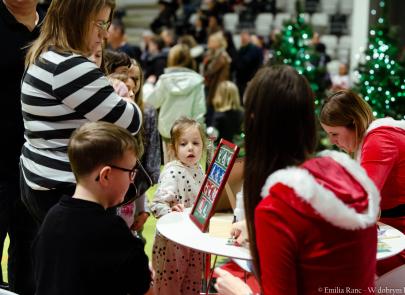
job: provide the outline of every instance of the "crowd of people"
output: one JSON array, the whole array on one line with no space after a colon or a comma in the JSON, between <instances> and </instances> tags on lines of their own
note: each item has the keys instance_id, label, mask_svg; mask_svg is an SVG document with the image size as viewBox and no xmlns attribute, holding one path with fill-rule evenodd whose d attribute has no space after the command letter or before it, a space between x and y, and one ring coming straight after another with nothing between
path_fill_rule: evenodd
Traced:
<instances>
[{"instance_id":1,"label":"crowd of people","mask_svg":"<svg viewBox=\"0 0 405 295\"><path fill-rule=\"evenodd\" d=\"M244 130L246 151L243 192L245 220L235 224L234 234L248 240L256 277L263 294L315 294L322 287L347 286L372 292L375 277L405 263L405 252L383 261L376 262L378 220L405 232L405 123L388 118L375 119L369 106L360 96L350 90L347 78L336 79L319 115L319 121L332 143L345 152L329 151L315 154L318 135L313 93L306 79L290 66L267 64L264 52L248 31L241 32L241 49L235 50L229 33L223 31L217 13L199 14L191 31L178 37L173 29L162 27L170 24L173 7L164 5L160 21L151 23L155 34L145 34L143 47L128 44L122 19L114 17L115 0L52 0L46 13L38 10L37 0L20 1L4 0L0 4L0 31L9 40L1 51L5 54L0 64L8 71L0 127L8 142L2 153L0 171L0 244L9 234L8 288L19 294L199 294L203 264L202 253L176 244L156 231L150 263L144 251L143 225L151 214L157 218L174 211L181 212L193 206L204 178L201 159L207 150L206 127L212 126L218 130L219 137L231 141ZM221 294L253 294L250 287L225 271L217 270L218 278L215 286ZM154 184L158 185L150 205L144 191ZM347 69L342 66L340 76L347 76Z\"/></svg>"}]
</instances>

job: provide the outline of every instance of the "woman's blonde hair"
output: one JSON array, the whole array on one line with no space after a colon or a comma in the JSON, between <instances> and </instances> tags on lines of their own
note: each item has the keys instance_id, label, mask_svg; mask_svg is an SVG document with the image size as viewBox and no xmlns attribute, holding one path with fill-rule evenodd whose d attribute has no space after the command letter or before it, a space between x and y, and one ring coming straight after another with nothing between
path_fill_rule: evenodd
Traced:
<instances>
[{"instance_id":1,"label":"woman's blonde hair","mask_svg":"<svg viewBox=\"0 0 405 295\"><path fill-rule=\"evenodd\" d=\"M224 111L241 109L239 92L237 86L233 82L229 81L222 81L218 86L213 100L213 104L215 111L226 112Z\"/></svg>"},{"instance_id":2,"label":"woman's blonde hair","mask_svg":"<svg viewBox=\"0 0 405 295\"><path fill-rule=\"evenodd\" d=\"M215 40L219 44L221 49L226 49L228 45L225 37L222 31L219 31L214 33L210 35L209 34L209 38L211 38Z\"/></svg>"},{"instance_id":3,"label":"woman's blonde hair","mask_svg":"<svg viewBox=\"0 0 405 295\"><path fill-rule=\"evenodd\" d=\"M62 52L70 52L82 55L91 55L87 42L89 38L90 28L98 13L105 7L111 7L110 21L116 4L114 0L71 0L67 1L61 0L53 0L50 5L43 23L41 29L40 35L33 43L27 54L25 62L26 66L33 64L40 55L51 47Z\"/></svg>"},{"instance_id":4,"label":"woman's blonde hair","mask_svg":"<svg viewBox=\"0 0 405 295\"><path fill-rule=\"evenodd\" d=\"M333 94L326 99L322 107L320 115L320 122L323 124L334 127L338 126L342 126L355 131L356 137L356 148L360 143L368 127L374 118L371 107L357 94L349 90L342 90Z\"/></svg>"},{"instance_id":5,"label":"woman's blonde hair","mask_svg":"<svg viewBox=\"0 0 405 295\"><path fill-rule=\"evenodd\" d=\"M194 70L196 66L195 61L191 56L190 52L190 48L187 45L183 44L177 44L170 49L168 57L168 61L167 66L170 67L183 67L188 68Z\"/></svg>"},{"instance_id":6,"label":"woman's blonde hair","mask_svg":"<svg viewBox=\"0 0 405 295\"><path fill-rule=\"evenodd\" d=\"M182 44L186 45L190 48L196 47L198 44L195 39L192 35L184 35L178 38L178 44Z\"/></svg>"}]
</instances>

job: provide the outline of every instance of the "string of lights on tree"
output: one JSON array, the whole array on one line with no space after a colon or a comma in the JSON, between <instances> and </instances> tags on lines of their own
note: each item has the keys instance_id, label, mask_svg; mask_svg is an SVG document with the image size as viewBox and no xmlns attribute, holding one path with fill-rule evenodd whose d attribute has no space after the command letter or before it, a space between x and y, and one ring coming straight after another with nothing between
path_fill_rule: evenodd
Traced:
<instances>
[{"instance_id":1,"label":"string of lights on tree","mask_svg":"<svg viewBox=\"0 0 405 295\"><path fill-rule=\"evenodd\" d=\"M371 106L375 117L382 117L389 116L398 119L405 119L405 62L400 60L396 30L387 22L387 3L382 0L379 3L379 11L382 11L382 15L377 18L377 24L371 27L369 31L369 42L365 52L365 61L359 65L358 70L359 79L355 88ZM373 8L370 15L377 15L377 11Z\"/></svg>"},{"instance_id":2,"label":"string of lights on tree","mask_svg":"<svg viewBox=\"0 0 405 295\"><path fill-rule=\"evenodd\" d=\"M301 2L297 0L296 7L296 11L297 17L284 23L283 27L273 46L274 52L273 61L276 63L281 63L289 65L295 68L298 72L306 77L309 82L312 89L316 95L316 99L315 102L317 106L321 106L321 100L324 96L325 87L322 82L326 72L326 69L324 65L319 65L320 56L311 45L311 39L313 36L312 26L306 23L302 13Z\"/></svg>"}]
</instances>

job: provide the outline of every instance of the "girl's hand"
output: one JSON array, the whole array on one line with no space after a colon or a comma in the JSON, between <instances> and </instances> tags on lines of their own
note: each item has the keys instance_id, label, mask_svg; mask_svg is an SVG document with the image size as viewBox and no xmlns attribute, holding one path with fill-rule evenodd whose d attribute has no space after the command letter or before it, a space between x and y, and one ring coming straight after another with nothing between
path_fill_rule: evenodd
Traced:
<instances>
[{"instance_id":1,"label":"girl's hand","mask_svg":"<svg viewBox=\"0 0 405 295\"><path fill-rule=\"evenodd\" d=\"M184 210L184 205L182 204L178 204L172 207L171 208L172 211L181 212L185 211Z\"/></svg>"}]
</instances>

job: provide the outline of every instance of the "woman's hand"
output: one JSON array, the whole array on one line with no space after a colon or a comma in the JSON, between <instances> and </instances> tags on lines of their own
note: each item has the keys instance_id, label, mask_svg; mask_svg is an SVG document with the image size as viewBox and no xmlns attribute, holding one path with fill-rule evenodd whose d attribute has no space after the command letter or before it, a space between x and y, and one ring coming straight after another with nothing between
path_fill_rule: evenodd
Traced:
<instances>
[{"instance_id":1,"label":"woman's hand","mask_svg":"<svg viewBox=\"0 0 405 295\"><path fill-rule=\"evenodd\" d=\"M241 220L243 221L236 222L232 224L231 235L236 241L236 242L238 245L242 245L248 242L247 233L246 220Z\"/></svg>"},{"instance_id":2,"label":"woman's hand","mask_svg":"<svg viewBox=\"0 0 405 295\"><path fill-rule=\"evenodd\" d=\"M240 279L234 276L228 272L219 268L217 268L213 271L218 275L217 281L216 279L216 284L214 285L218 292L218 294L227 295L244 295L253 294L252 291L247 284Z\"/></svg>"}]
</instances>

